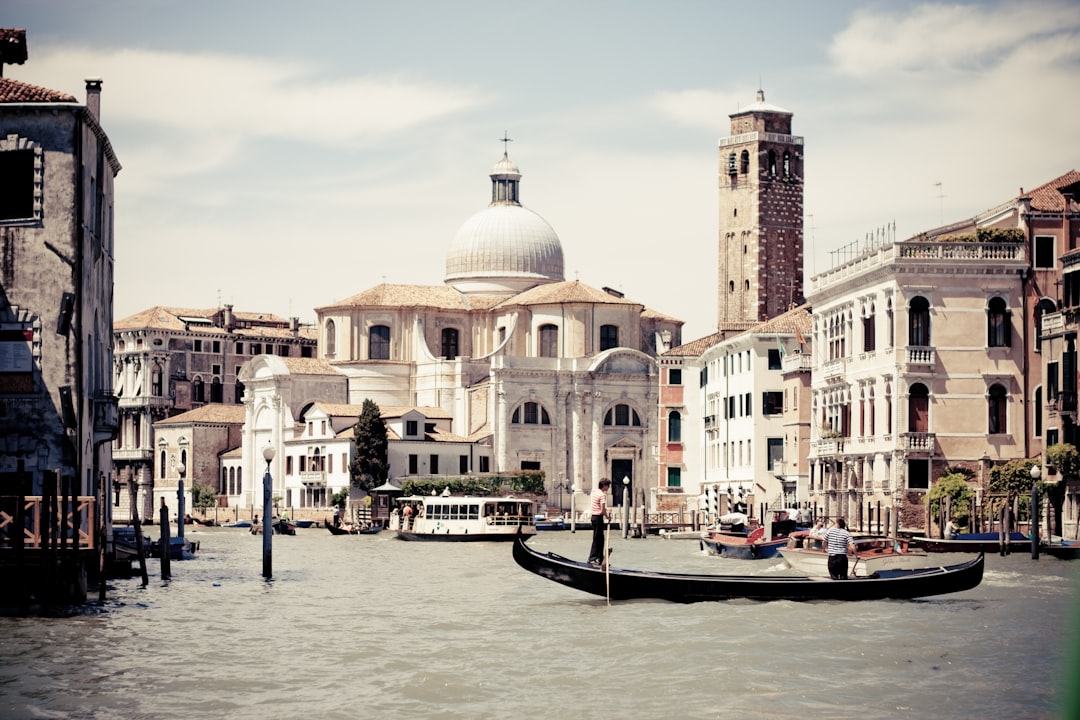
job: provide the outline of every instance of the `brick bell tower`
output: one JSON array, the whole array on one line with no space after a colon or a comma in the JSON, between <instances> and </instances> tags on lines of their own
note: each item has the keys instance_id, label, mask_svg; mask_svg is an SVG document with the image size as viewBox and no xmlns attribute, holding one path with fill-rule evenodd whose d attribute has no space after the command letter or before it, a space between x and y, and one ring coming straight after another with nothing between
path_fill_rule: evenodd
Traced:
<instances>
[{"instance_id":1,"label":"brick bell tower","mask_svg":"<svg viewBox=\"0 0 1080 720\"><path fill-rule=\"evenodd\" d=\"M730 116L730 135L719 140L719 224L718 329L723 330L777 316L794 304L803 303L803 138L791 135L792 113L765 102L763 90L758 90L756 102Z\"/></svg>"}]
</instances>

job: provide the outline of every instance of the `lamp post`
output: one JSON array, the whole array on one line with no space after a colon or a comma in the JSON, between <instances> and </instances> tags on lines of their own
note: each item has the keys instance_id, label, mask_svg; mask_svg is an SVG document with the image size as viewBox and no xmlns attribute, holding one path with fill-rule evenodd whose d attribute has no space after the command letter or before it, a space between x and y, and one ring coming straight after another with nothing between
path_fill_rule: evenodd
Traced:
<instances>
[{"instance_id":1,"label":"lamp post","mask_svg":"<svg viewBox=\"0 0 1080 720\"><path fill-rule=\"evenodd\" d=\"M1041 473L1041 468L1038 464L1031 466L1030 475L1032 479L1031 500L1030 516L1031 532L1031 557L1036 560L1039 559L1039 540L1038 483Z\"/></svg>"},{"instance_id":2,"label":"lamp post","mask_svg":"<svg viewBox=\"0 0 1080 720\"><path fill-rule=\"evenodd\" d=\"M571 533L576 533L576 519L577 515L576 506L576 497L578 490L577 483L571 484L570 491L571 494L570 499L571 529Z\"/></svg>"},{"instance_id":3,"label":"lamp post","mask_svg":"<svg viewBox=\"0 0 1080 720\"><path fill-rule=\"evenodd\" d=\"M263 578L272 578L272 541L273 527L271 521L271 491L272 479L270 471L270 466L275 454L275 449L270 443L261 451L266 463L266 469L263 480Z\"/></svg>"},{"instance_id":4,"label":"lamp post","mask_svg":"<svg viewBox=\"0 0 1080 720\"><path fill-rule=\"evenodd\" d=\"M178 500L178 516L177 537L180 541L181 548L183 547L184 533L185 499L185 485L184 481L185 477L186 467L183 462L176 467L179 475L177 494Z\"/></svg>"},{"instance_id":5,"label":"lamp post","mask_svg":"<svg viewBox=\"0 0 1080 720\"><path fill-rule=\"evenodd\" d=\"M628 476L624 476L623 480L624 490L622 494L622 500L623 510L622 514L623 534L624 539L629 538L629 488L630 480Z\"/></svg>"}]
</instances>

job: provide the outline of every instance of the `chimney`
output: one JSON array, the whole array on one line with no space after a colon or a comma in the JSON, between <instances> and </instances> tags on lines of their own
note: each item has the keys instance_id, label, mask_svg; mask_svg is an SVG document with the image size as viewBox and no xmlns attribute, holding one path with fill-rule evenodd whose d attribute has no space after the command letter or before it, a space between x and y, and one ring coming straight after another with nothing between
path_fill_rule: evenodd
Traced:
<instances>
[{"instance_id":1,"label":"chimney","mask_svg":"<svg viewBox=\"0 0 1080 720\"><path fill-rule=\"evenodd\" d=\"M95 120L100 124L100 97L102 82L101 78L85 78L87 96L86 103L87 108Z\"/></svg>"},{"instance_id":2,"label":"chimney","mask_svg":"<svg viewBox=\"0 0 1080 720\"><path fill-rule=\"evenodd\" d=\"M223 322L225 331L231 333L235 328L235 320L233 312L233 305L229 304L224 305Z\"/></svg>"},{"instance_id":3,"label":"chimney","mask_svg":"<svg viewBox=\"0 0 1080 720\"><path fill-rule=\"evenodd\" d=\"M291 331L291 333L294 338L298 336L299 328L299 317L291 317L289 323L289 328Z\"/></svg>"}]
</instances>

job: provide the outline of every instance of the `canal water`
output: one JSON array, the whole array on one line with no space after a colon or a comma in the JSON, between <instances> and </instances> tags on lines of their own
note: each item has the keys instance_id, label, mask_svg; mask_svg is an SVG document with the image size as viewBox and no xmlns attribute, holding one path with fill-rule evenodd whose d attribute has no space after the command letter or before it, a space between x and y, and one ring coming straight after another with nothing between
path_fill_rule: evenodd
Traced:
<instances>
[{"instance_id":1,"label":"canal water","mask_svg":"<svg viewBox=\"0 0 1080 720\"><path fill-rule=\"evenodd\" d=\"M157 561L149 561L151 583L143 590L139 578L110 581L107 606L69 618L0 618L0 718L250 719L305 718L721 718L1065 718L1068 687L1080 685L1076 653L1079 563L1021 554L989 557L984 583L972 591L922 600L851 603L736 601L682 605L650 601L607 603L518 569L508 543L441 544L400 542L389 535L332 537L325 529L299 530L295 537L273 537L273 581L262 580L261 539L240 528L186 529L202 545L196 559L172 563L173 579L162 582ZM780 561L740 561L704 556L696 540L629 539L613 536L613 566L718 573L785 573ZM589 532L541 532L532 543L571 557L586 558Z\"/></svg>"}]
</instances>

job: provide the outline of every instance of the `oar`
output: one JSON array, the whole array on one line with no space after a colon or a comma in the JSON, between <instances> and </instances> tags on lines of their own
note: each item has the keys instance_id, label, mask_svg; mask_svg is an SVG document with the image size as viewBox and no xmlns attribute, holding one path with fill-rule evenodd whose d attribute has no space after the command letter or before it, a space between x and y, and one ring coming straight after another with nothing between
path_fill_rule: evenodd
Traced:
<instances>
[{"instance_id":1,"label":"oar","mask_svg":"<svg viewBox=\"0 0 1080 720\"><path fill-rule=\"evenodd\" d=\"M607 600L607 603L610 607L610 552L609 548L610 544L610 523L609 520L606 525L604 556L605 579Z\"/></svg>"},{"instance_id":2,"label":"oar","mask_svg":"<svg viewBox=\"0 0 1080 720\"><path fill-rule=\"evenodd\" d=\"M856 557L855 562L852 566L851 570L849 574L849 577L855 577L855 570L857 566L860 559L860 558L857 554Z\"/></svg>"}]
</instances>

